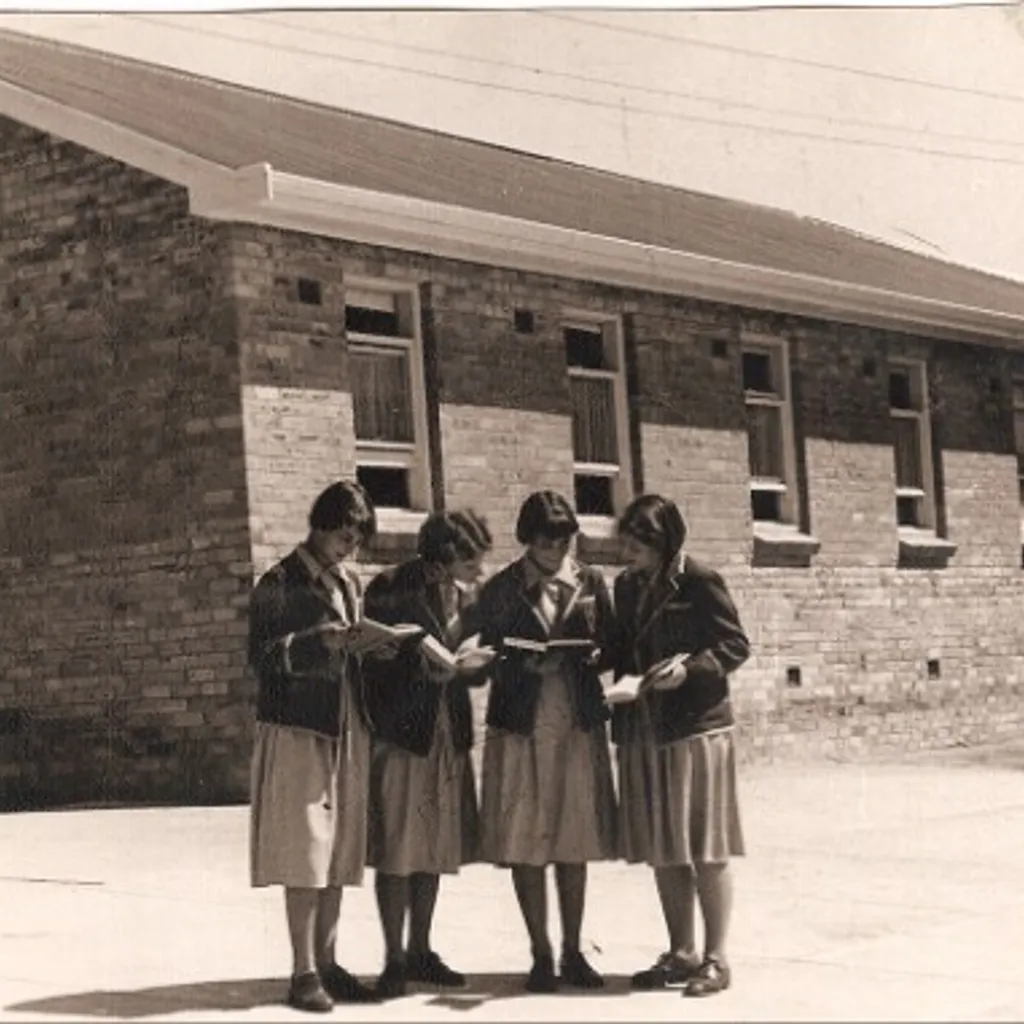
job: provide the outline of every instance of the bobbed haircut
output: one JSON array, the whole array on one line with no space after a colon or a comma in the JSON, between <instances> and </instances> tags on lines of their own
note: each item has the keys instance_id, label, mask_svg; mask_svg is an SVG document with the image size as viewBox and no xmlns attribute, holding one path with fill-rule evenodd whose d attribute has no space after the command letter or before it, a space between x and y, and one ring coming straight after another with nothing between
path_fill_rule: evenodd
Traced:
<instances>
[{"instance_id":1,"label":"bobbed haircut","mask_svg":"<svg viewBox=\"0 0 1024 1024\"><path fill-rule=\"evenodd\" d=\"M574 536L580 528L573 508L563 496L551 490L545 490L532 493L526 499L520 509L516 525L516 540L523 545L529 545L539 537L558 539Z\"/></svg>"},{"instance_id":2,"label":"bobbed haircut","mask_svg":"<svg viewBox=\"0 0 1024 1024\"><path fill-rule=\"evenodd\" d=\"M468 509L434 512L425 520L419 531L417 541L417 552L425 562L444 565L474 558L489 551L494 543L485 518Z\"/></svg>"},{"instance_id":3,"label":"bobbed haircut","mask_svg":"<svg viewBox=\"0 0 1024 1024\"><path fill-rule=\"evenodd\" d=\"M675 502L658 494L651 493L639 496L631 502L620 518L617 526L618 534L631 536L641 543L658 551L663 567L667 567L679 554L687 535L687 527L683 516Z\"/></svg>"},{"instance_id":4,"label":"bobbed haircut","mask_svg":"<svg viewBox=\"0 0 1024 1024\"><path fill-rule=\"evenodd\" d=\"M352 527L359 531L365 543L377 533L377 518L372 500L367 492L357 481L338 481L324 489L314 501L309 514L309 527L314 530L330 531Z\"/></svg>"}]
</instances>

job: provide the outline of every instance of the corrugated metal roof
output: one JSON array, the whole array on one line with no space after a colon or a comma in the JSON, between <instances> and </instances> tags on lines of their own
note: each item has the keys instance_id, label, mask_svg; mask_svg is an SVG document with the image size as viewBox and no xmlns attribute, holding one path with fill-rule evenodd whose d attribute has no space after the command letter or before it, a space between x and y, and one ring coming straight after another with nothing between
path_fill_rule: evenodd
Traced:
<instances>
[{"instance_id":1,"label":"corrugated metal roof","mask_svg":"<svg viewBox=\"0 0 1024 1024\"><path fill-rule=\"evenodd\" d=\"M277 170L324 181L444 203L723 260L870 287L997 312L1024 315L1024 285L897 248L829 224L781 211L618 175L218 81L91 50L0 31L0 79L231 169L265 161Z\"/></svg>"}]
</instances>

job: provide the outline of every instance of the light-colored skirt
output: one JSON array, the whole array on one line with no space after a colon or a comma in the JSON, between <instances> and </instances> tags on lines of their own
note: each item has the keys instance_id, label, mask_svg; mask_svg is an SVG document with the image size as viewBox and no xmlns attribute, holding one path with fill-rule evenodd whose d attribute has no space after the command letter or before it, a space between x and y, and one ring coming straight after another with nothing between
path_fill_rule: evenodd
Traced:
<instances>
[{"instance_id":1,"label":"light-colored skirt","mask_svg":"<svg viewBox=\"0 0 1024 1024\"><path fill-rule=\"evenodd\" d=\"M340 740L336 741L309 731L258 722L251 774L250 868L252 885L321 888L359 885L362 881L366 856L370 738L360 717L353 710L349 729L344 722Z\"/></svg>"},{"instance_id":2,"label":"light-colored skirt","mask_svg":"<svg viewBox=\"0 0 1024 1024\"><path fill-rule=\"evenodd\" d=\"M607 732L603 726L586 733L575 727L569 685L563 673L552 672L545 675L540 692L534 731L528 736L492 729L486 734L482 774L481 831L483 860L500 866L519 865L543 866L554 863L574 864L612 859L616 856L616 805Z\"/></svg>"},{"instance_id":3,"label":"light-colored skirt","mask_svg":"<svg viewBox=\"0 0 1024 1024\"><path fill-rule=\"evenodd\" d=\"M618 750L620 805L619 825L622 855L627 862L662 867L724 862L745 852L738 805L735 751L732 729L685 738L665 745L656 744L645 707L637 707L632 732Z\"/></svg>"},{"instance_id":4,"label":"light-colored skirt","mask_svg":"<svg viewBox=\"0 0 1024 1024\"><path fill-rule=\"evenodd\" d=\"M468 753L457 753L453 743L446 703L442 699L432 744L427 756L419 756L389 743L379 741L374 744L371 765L368 865L383 873L407 877L413 873L455 874L462 865L479 860L479 821L473 768Z\"/></svg>"}]
</instances>

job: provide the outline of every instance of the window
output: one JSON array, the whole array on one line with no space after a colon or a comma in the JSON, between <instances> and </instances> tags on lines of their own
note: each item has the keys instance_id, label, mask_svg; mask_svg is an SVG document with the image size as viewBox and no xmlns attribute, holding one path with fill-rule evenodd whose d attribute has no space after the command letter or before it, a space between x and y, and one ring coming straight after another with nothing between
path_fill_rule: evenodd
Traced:
<instances>
[{"instance_id":1,"label":"window","mask_svg":"<svg viewBox=\"0 0 1024 1024\"><path fill-rule=\"evenodd\" d=\"M600 320L574 315L563 321L562 329L571 399L575 508L581 516L612 517L622 510L631 496L628 419L621 326L617 320Z\"/></svg>"},{"instance_id":2,"label":"window","mask_svg":"<svg viewBox=\"0 0 1024 1024\"><path fill-rule=\"evenodd\" d=\"M355 425L357 479L367 489L376 506L385 509L426 510L429 503L430 486L428 466L426 415L418 294L414 287L397 287L374 282L346 282L345 316Z\"/></svg>"},{"instance_id":3,"label":"window","mask_svg":"<svg viewBox=\"0 0 1024 1024\"><path fill-rule=\"evenodd\" d=\"M1019 496L1022 516L1024 520L1024 375L1013 379L1013 414L1015 445L1017 455Z\"/></svg>"},{"instance_id":4,"label":"window","mask_svg":"<svg viewBox=\"0 0 1024 1024\"><path fill-rule=\"evenodd\" d=\"M742 375L747 421L751 508L753 520L797 525L799 508L796 480L796 466L787 345L783 339L748 338L742 344Z\"/></svg>"},{"instance_id":5,"label":"window","mask_svg":"<svg viewBox=\"0 0 1024 1024\"><path fill-rule=\"evenodd\" d=\"M893 435L895 467L897 523L901 526L935 529L934 481L932 459L926 371L924 363L892 363L889 372L889 404Z\"/></svg>"}]
</instances>

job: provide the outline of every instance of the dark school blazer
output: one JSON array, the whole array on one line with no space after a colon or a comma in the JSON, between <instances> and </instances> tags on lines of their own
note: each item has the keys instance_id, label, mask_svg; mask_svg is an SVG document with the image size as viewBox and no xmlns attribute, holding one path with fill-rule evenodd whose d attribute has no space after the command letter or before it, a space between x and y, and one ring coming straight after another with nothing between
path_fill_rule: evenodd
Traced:
<instances>
[{"instance_id":1,"label":"dark school blazer","mask_svg":"<svg viewBox=\"0 0 1024 1024\"><path fill-rule=\"evenodd\" d=\"M426 658L414 643L402 646L394 659L378 659L368 654L362 662L366 679L366 698L374 725L374 735L416 755L427 756L432 745L438 714L442 712L442 692L445 696L443 712L449 715L454 745L459 752L469 751L473 742L472 710L468 687L486 683L486 671L457 677L442 687L428 677ZM410 623L419 625L444 645L444 625L431 604L425 562L416 558L378 574L367 587L365 598L365 615L387 624ZM459 605L464 621L458 641L473 634L470 612L472 604Z\"/></svg>"},{"instance_id":2,"label":"dark school blazer","mask_svg":"<svg viewBox=\"0 0 1024 1024\"><path fill-rule=\"evenodd\" d=\"M369 727L364 691L365 687L358 660L330 650L318 636L296 637L287 643L287 636L339 618L326 589L313 579L295 550L261 576L252 593L249 606L248 660L258 682L256 714L258 721L310 730L331 738L339 738L342 687L347 674L352 679L357 711ZM357 577L345 570L354 617L358 617L360 589Z\"/></svg>"},{"instance_id":3,"label":"dark school blazer","mask_svg":"<svg viewBox=\"0 0 1024 1024\"><path fill-rule=\"evenodd\" d=\"M483 586L476 608L476 617L481 628L482 642L495 647L500 653L503 638L514 637L543 641L555 638L591 639L602 648L602 661L596 665L586 665L582 659L567 662L575 725L586 732L603 726L609 715L598 674L612 663L611 647L614 637L614 619L609 590L601 573L593 568L573 562L573 591L564 605L559 621L549 629L527 590L524 561L520 559L501 570ZM491 684L486 719L488 726L529 736L534 729L542 677L513 652L500 654L491 667Z\"/></svg>"},{"instance_id":4,"label":"dark school blazer","mask_svg":"<svg viewBox=\"0 0 1024 1024\"><path fill-rule=\"evenodd\" d=\"M721 574L687 555L679 573L663 581L640 621L637 615L644 582L640 574L628 569L616 578L614 590L618 625L615 674L642 673L662 659L678 653L689 653L686 679L676 690L650 691L646 696L657 742L662 744L735 724L727 677L750 656L750 644ZM618 705L613 712L612 735L614 742L622 742L627 721L640 710L637 704Z\"/></svg>"}]
</instances>

